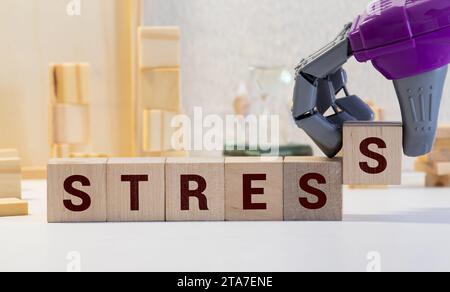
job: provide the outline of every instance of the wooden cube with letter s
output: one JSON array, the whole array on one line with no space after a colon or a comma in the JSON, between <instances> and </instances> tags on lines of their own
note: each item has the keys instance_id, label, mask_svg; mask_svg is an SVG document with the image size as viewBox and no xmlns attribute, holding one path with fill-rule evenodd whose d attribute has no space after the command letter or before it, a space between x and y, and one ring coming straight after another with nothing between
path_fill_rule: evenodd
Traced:
<instances>
[{"instance_id":1,"label":"wooden cube with letter s","mask_svg":"<svg viewBox=\"0 0 450 292\"><path fill-rule=\"evenodd\" d=\"M287 221L341 221L343 217L342 165L342 160L339 158L330 159L318 157L286 157L284 164L284 219Z\"/></svg>"},{"instance_id":2,"label":"wooden cube with letter s","mask_svg":"<svg viewBox=\"0 0 450 292\"><path fill-rule=\"evenodd\" d=\"M107 189L107 159L100 159L59 159L51 160L48 165L48 178L47 211L48 223L85 222L106 222L107 218L107 199L106 195Z\"/></svg>"},{"instance_id":3,"label":"wooden cube with letter s","mask_svg":"<svg viewBox=\"0 0 450 292\"><path fill-rule=\"evenodd\" d=\"M343 135L344 139L343 151L344 155L343 165L344 173L344 184L353 185L400 185L401 181L402 159L403 155L402 148L402 124L394 122L349 122L344 125Z\"/></svg>"}]
</instances>

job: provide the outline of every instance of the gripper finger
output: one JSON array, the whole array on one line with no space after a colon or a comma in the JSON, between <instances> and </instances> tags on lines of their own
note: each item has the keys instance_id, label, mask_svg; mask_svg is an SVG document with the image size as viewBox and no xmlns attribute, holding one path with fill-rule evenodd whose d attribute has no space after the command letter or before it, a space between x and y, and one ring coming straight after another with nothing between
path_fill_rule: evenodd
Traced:
<instances>
[{"instance_id":1,"label":"gripper finger","mask_svg":"<svg viewBox=\"0 0 450 292\"><path fill-rule=\"evenodd\" d=\"M331 123L327 120L320 114L316 114L306 118L297 121L297 125L304 130L309 137L314 141L323 152L326 155L331 158L337 155L342 147L342 133L338 126Z\"/></svg>"},{"instance_id":2,"label":"gripper finger","mask_svg":"<svg viewBox=\"0 0 450 292\"><path fill-rule=\"evenodd\" d=\"M400 104L403 121L403 143L405 155L413 157L421 156L431 151L434 143L438 121L439 112L444 83L447 74L448 66L445 66L438 69L419 75L394 81L395 87Z\"/></svg>"}]
</instances>

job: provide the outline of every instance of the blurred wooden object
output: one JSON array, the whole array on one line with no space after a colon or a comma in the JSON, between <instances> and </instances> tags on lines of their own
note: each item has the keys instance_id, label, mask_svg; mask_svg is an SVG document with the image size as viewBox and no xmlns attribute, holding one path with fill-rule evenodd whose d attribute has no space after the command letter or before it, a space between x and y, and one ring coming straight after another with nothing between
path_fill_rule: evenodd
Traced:
<instances>
[{"instance_id":1,"label":"blurred wooden object","mask_svg":"<svg viewBox=\"0 0 450 292\"><path fill-rule=\"evenodd\" d=\"M21 198L21 161L18 155L18 151L13 149L9 150L0 150L0 198Z\"/></svg>"},{"instance_id":2,"label":"blurred wooden object","mask_svg":"<svg viewBox=\"0 0 450 292\"><path fill-rule=\"evenodd\" d=\"M186 152L172 145L172 135L176 130L171 124L172 119L178 114L182 112L181 98L180 93L180 31L178 27L140 27L138 31L138 58L139 62L138 75L138 97L136 103L136 144L138 147L137 154L141 156L187 156Z\"/></svg>"},{"instance_id":3,"label":"blurred wooden object","mask_svg":"<svg viewBox=\"0 0 450 292\"><path fill-rule=\"evenodd\" d=\"M2 198L4 199L0 199L0 217L20 216L24 216L28 215L28 202L15 198Z\"/></svg>"},{"instance_id":4,"label":"blurred wooden object","mask_svg":"<svg viewBox=\"0 0 450 292\"><path fill-rule=\"evenodd\" d=\"M5 45L0 47L0 60L2 67L0 74L0 89L2 96L0 102L0 148L16 148L20 151L24 169L45 169L50 153L48 143L49 130L48 123L49 109L48 105L49 85L48 64L56 62L90 63L92 72L90 83L91 102L91 113L95 118L90 126L92 147L91 151L97 153L105 153L111 156L131 156L135 155L134 146L134 101L136 93L137 67L137 30L141 23L141 0L98 0L82 1L81 14L77 16L69 16L66 12L67 4L72 1L12 0L4 0L1 5L8 8L0 10L0 34ZM83 78L78 84L79 97L83 98L86 85ZM66 101L74 97L65 96ZM80 67L78 73L82 71L85 67ZM68 89L74 85L64 85ZM40 176L43 172L36 172Z\"/></svg>"},{"instance_id":5,"label":"blurred wooden object","mask_svg":"<svg viewBox=\"0 0 450 292\"><path fill-rule=\"evenodd\" d=\"M450 187L450 125L441 125L438 129L435 143L432 151L428 154L417 159L415 163L415 170L417 171L426 173L426 187Z\"/></svg>"}]
</instances>

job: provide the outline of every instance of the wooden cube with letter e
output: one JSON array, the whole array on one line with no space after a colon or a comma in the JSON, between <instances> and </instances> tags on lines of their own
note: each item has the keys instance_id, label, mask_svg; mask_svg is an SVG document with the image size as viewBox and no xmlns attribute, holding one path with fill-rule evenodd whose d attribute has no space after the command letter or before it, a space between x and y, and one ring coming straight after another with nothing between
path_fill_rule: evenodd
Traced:
<instances>
[{"instance_id":1,"label":"wooden cube with letter e","mask_svg":"<svg viewBox=\"0 0 450 292\"><path fill-rule=\"evenodd\" d=\"M353 185L401 185L401 180L402 160L403 156L402 145L402 124L394 122L349 122L344 125L343 136L344 141L343 150L344 156L343 161L343 168L344 184Z\"/></svg>"},{"instance_id":2,"label":"wooden cube with letter e","mask_svg":"<svg viewBox=\"0 0 450 292\"><path fill-rule=\"evenodd\" d=\"M226 221L283 221L283 158L277 158L269 157L265 158L255 157L228 157L225 162L226 205Z\"/></svg>"},{"instance_id":3,"label":"wooden cube with letter e","mask_svg":"<svg viewBox=\"0 0 450 292\"><path fill-rule=\"evenodd\" d=\"M342 160L339 158L330 159L318 157L286 157L284 164L284 219L287 221L341 221L343 216L342 166Z\"/></svg>"}]
</instances>

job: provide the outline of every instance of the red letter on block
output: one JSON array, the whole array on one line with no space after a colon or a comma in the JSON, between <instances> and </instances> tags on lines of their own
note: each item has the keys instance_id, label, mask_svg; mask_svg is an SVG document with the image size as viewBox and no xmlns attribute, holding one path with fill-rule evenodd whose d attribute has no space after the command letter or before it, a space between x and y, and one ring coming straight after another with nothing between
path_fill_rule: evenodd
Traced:
<instances>
[{"instance_id":1,"label":"red letter on block","mask_svg":"<svg viewBox=\"0 0 450 292\"><path fill-rule=\"evenodd\" d=\"M196 175L181 175L181 193L180 191L181 197L181 211L190 211L190 206L189 201L190 197L194 197L199 200L199 204L200 210L204 211L208 211L207 199L205 195L203 194L207 187L207 182L203 177ZM190 182L195 182L198 186L196 190L190 190Z\"/></svg>"},{"instance_id":2,"label":"red letter on block","mask_svg":"<svg viewBox=\"0 0 450 292\"><path fill-rule=\"evenodd\" d=\"M131 205L130 207L131 211L139 211L139 183L142 182L147 182L148 180L148 175L122 175L121 177L121 181L124 182L130 182L130 193Z\"/></svg>"},{"instance_id":3,"label":"red letter on block","mask_svg":"<svg viewBox=\"0 0 450 292\"><path fill-rule=\"evenodd\" d=\"M382 155L372 151L368 147L373 144L377 146L381 149L387 148L386 143L382 139L378 138L371 137L366 139L362 141L360 145L360 149L361 153L369 158L378 161L378 167L370 167L367 162L360 162L360 169L369 174L377 174L381 173L385 171L387 167L387 162L386 158Z\"/></svg>"},{"instance_id":4,"label":"red letter on block","mask_svg":"<svg viewBox=\"0 0 450 292\"><path fill-rule=\"evenodd\" d=\"M310 194L315 195L319 200L315 203L310 203L307 198L299 198L300 205L307 209L315 210L323 208L327 202L327 198L325 193L315 188L310 186L309 183L312 180L316 180L320 184L326 184L326 180L324 176L320 174L316 173L310 173L301 177L299 184L301 189L306 192Z\"/></svg>"},{"instance_id":5,"label":"red letter on block","mask_svg":"<svg viewBox=\"0 0 450 292\"><path fill-rule=\"evenodd\" d=\"M267 204L263 203L252 203L252 195L264 195L264 188L252 188L252 181L263 181L267 180L266 174L243 174L243 210L267 210Z\"/></svg>"},{"instance_id":6,"label":"red letter on block","mask_svg":"<svg viewBox=\"0 0 450 292\"><path fill-rule=\"evenodd\" d=\"M69 210L73 212L81 212L85 211L89 209L91 205L91 199L89 195L84 192L74 188L73 185L75 182L79 182L83 186L90 186L90 182L88 178L83 176L74 175L66 179L64 183L64 188L66 192L82 200L82 203L79 205L74 205L71 200L64 200L63 202L65 207Z\"/></svg>"}]
</instances>

